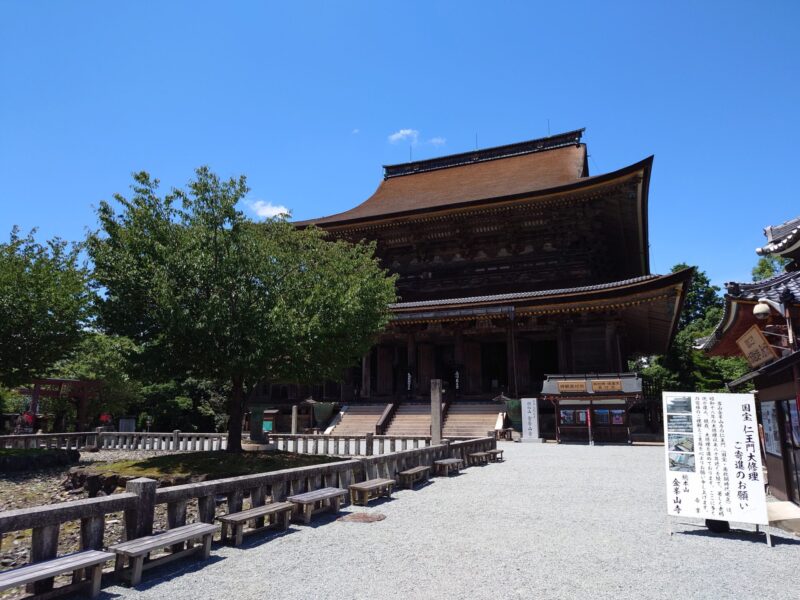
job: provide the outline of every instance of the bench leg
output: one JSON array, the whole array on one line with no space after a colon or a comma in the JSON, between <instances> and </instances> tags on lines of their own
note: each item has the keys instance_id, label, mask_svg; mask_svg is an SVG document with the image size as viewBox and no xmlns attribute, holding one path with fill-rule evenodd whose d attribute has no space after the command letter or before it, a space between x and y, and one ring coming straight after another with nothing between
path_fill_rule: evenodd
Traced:
<instances>
[{"instance_id":1,"label":"bench leg","mask_svg":"<svg viewBox=\"0 0 800 600\"><path fill-rule=\"evenodd\" d=\"M235 528L235 535L234 546L237 546L241 545L243 539L243 535L244 523L238 523Z\"/></svg>"},{"instance_id":2,"label":"bench leg","mask_svg":"<svg viewBox=\"0 0 800 600\"><path fill-rule=\"evenodd\" d=\"M340 496L332 499L331 506L332 511L335 515L336 514L340 512L341 500Z\"/></svg>"},{"instance_id":3,"label":"bench leg","mask_svg":"<svg viewBox=\"0 0 800 600\"><path fill-rule=\"evenodd\" d=\"M228 542L228 525L226 522L222 522L221 527L221 540L223 544Z\"/></svg>"},{"instance_id":4,"label":"bench leg","mask_svg":"<svg viewBox=\"0 0 800 600\"><path fill-rule=\"evenodd\" d=\"M303 506L303 520L306 525L310 524L313 508L313 504L310 503Z\"/></svg>"},{"instance_id":5,"label":"bench leg","mask_svg":"<svg viewBox=\"0 0 800 600\"><path fill-rule=\"evenodd\" d=\"M291 516L291 509L283 512L281 516L281 530L288 530L290 524Z\"/></svg>"},{"instance_id":6,"label":"bench leg","mask_svg":"<svg viewBox=\"0 0 800 600\"><path fill-rule=\"evenodd\" d=\"M354 489L350 489L350 503L353 504L357 504L357 493Z\"/></svg>"},{"instance_id":7,"label":"bench leg","mask_svg":"<svg viewBox=\"0 0 800 600\"><path fill-rule=\"evenodd\" d=\"M90 598L95 598L99 595L101 588L102 568L102 564L99 564L92 567L91 568Z\"/></svg>"},{"instance_id":8,"label":"bench leg","mask_svg":"<svg viewBox=\"0 0 800 600\"><path fill-rule=\"evenodd\" d=\"M134 587L139 584L141 580L143 564L144 560L144 556L136 556L130 558L131 568L131 587Z\"/></svg>"},{"instance_id":9,"label":"bench leg","mask_svg":"<svg viewBox=\"0 0 800 600\"><path fill-rule=\"evenodd\" d=\"M125 559L124 555L117 554L115 559L115 563L114 570L116 574L124 570L125 563Z\"/></svg>"},{"instance_id":10,"label":"bench leg","mask_svg":"<svg viewBox=\"0 0 800 600\"><path fill-rule=\"evenodd\" d=\"M203 537L202 556L204 560L208 559L210 555L212 541L213 535L209 533Z\"/></svg>"}]
</instances>

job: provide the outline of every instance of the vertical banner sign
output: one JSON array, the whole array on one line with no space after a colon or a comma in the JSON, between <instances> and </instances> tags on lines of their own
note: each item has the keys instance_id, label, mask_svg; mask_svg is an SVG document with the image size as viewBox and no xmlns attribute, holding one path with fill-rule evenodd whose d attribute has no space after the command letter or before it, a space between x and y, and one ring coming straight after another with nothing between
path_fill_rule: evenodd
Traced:
<instances>
[{"instance_id":1,"label":"vertical banner sign","mask_svg":"<svg viewBox=\"0 0 800 600\"><path fill-rule=\"evenodd\" d=\"M521 398L522 426L522 442L541 442L539 434L538 409L538 403L536 398Z\"/></svg>"},{"instance_id":2,"label":"vertical banner sign","mask_svg":"<svg viewBox=\"0 0 800 600\"><path fill-rule=\"evenodd\" d=\"M755 402L753 394L697 393L663 392L667 502L669 515L767 525L768 521Z\"/></svg>"}]
</instances>

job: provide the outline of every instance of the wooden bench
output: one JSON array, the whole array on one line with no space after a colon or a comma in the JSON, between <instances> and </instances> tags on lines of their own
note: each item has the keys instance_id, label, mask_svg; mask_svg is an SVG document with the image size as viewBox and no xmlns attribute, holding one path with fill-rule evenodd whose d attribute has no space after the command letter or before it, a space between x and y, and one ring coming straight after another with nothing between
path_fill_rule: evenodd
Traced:
<instances>
[{"instance_id":1,"label":"wooden bench","mask_svg":"<svg viewBox=\"0 0 800 600\"><path fill-rule=\"evenodd\" d=\"M504 450L500 449L493 449L485 452L489 455L489 459L493 462L504 461L503 454Z\"/></svg>"},{"instance_id":2,"label":"wooden bench","mask_svg":"<svg viewBox=\"0 0 800 600\"><path fill-rule=\"evenodd\" d=\"M458 474L464 460L456 458L449 458L447 459L442 459L434 462L436 475L441 475L448 476L454 472Z\"/></svg>"},{"instance_id":3,"label":"wooden bench","mask_svg":"<svg viewBox=\"0 0 800 600\"><path fill-rule=\"evenodd\" d=\"M430 466L425 466L421 465L397 473L400 486L405 487L410 489L413 488L415 483L428 481L431 468Z\"/></svg>"},{"instance_id":4,"label":"wooden bench","mask_svg":"<svg viewBox=\"0 0 800 600\"><path fill-rule=\"evenodd\" d=\"M384 496L390 499L393 487L396 483L394 479L381 478L377 478L358 483L349 486L350 496L351 503L366 506L370 499Z\"/></svg>"},{"instance_id":5,"label":"wooden bench","mask_svg":"<svg viewBox=\"0 0 800 600\"><path fill-rule=\"evenodd\" d=\"M478 452L468 454L469 460L470 465L484 464L488 464L490 456L488 452L482 451Z\"/></svg>"},{"instance_id":6,"label":"wooden bench","mask_svg":"<svg viewBox=\"0 0 800 600\"><path fill-rule=\"evenodd\" d=\"M196 551L201 551L204 560L209 557L213 535L216 530L216 525L205 523L195 523L171 529L162 533L135 539L111 546L108 549L116 553L115 572L121 572L125 567L124 562L127 557L129 565L129 573L131 586L135 586L140 582L143 569L171 561ZM178 544L187 542L187 549L144 565L144 560L151 552ZM202 545L195 548L191 543L197 539L202 539Z\"/></svg>"},{"instance_id":7,"label":"wooden bench","mask_svg":"<svg viewBox=\"0 0 800 600\"><path fill-rule=\"evenodd\" d=\"M504 440L513 441L513 436L514 428L505 428L501 429L495 429L495 439L500 440Z\"/></svg>"},{"instance_id":8,"label":"wooden bench","mask_svg":"<svg viewBox=\"0 0 800 600\"><path fill-rule=\"evenodd\" d=\"M70 572L74 573L73 584L56 590L60 593L86 586L90 587L89 597L94 598L100 593L102 570L104 563L113 558L115 554L97 550L86 550L47 560L0 572L0 591L37 582ZM84 581L79 581L80 573L87 569L91 577Z\"/></svg>"},{"instance_id":9,"label":"wooden bench","mask_svg":"<svg viewBox=\"0 0 800 600\"><path fill-rule=\"evenodd\" d=\"M294 516L298 516L302 513L302 519L305 524L310 523L311 516L316 513L328 510L335 514L339 512L341 504L343 498L347 496L348 491L341 488L326 487L306 493L289 496L286 500L294 504Z\"/></svg>"},{"instance_id":10,"label":"wooden bench","mask_svg":"<svg viewBox=\"0 0 800 600\"><path fill-rule=\"evenodd\" d=\"M221 536L223 543L228 541L228 527L233 528L233 545L237 546L242 543L244 527L248 521L262 521L265 516L269 521L266 526L277 525L283 530L288 529L294 505L290 502L277 502L255 507L239 512L221 516L216 519L222 523ZM257 524L253 531L263 528Z\"/></svg>"}]
</instances>

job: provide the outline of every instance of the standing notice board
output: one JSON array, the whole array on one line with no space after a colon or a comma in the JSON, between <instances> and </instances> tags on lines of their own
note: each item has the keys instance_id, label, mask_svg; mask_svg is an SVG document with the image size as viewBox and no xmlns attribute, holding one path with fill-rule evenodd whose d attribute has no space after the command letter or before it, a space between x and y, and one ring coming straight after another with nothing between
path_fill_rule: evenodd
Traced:
<instances>
[{"instance_id":1,"label":"standing notice board","mask_svg":"<svg viewBox=\"0 0 800 600\"><path fill-rule=\"evenodd\" d=\"M521 398L522 428L522 442L540 442L538 415L538 402L536 398Z\"/></svg>"},{"instance_id":2,"label":"standing notice board","mask_svg":"<svg viewBox=\"0 0 800 600\"><path fill-rule=\"evenodd\" d=\"M663 397L667 502L669 515L767 525L768 521L755 400L752 394L700 393L686 393L664 392Z\"/></svg>"}]
</instances>

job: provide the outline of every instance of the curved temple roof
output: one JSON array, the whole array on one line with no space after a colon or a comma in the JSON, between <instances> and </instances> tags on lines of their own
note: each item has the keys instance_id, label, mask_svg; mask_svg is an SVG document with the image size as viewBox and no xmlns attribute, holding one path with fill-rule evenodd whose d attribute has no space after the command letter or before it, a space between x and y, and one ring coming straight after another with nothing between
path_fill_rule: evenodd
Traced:
<instances>
[{"instance_id":1,"label":"curved temple roof","mask_svg":"<svg viewBox=\"0 0 800 600\"><path fill-rule=\"evenodd\" d=\"M469 203L562 188L593 179L588 177L586 145L580 142L583 129L551 137L405 164L385 166L385 177L374 194L359 205L342 213L295 223L299 225L345 225L353 222Z\"/></svg>"}]
</instances>

